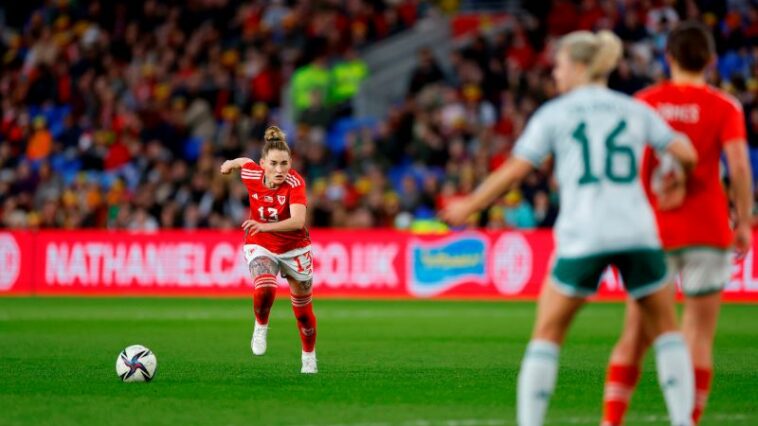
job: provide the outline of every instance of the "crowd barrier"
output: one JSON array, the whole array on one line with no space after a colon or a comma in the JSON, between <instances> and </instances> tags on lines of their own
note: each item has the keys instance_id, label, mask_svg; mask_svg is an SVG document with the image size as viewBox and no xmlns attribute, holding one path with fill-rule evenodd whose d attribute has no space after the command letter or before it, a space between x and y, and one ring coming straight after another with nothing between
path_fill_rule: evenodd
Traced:
<instances>
[{"instance_id":1,"label":"crowd barrier","mask_svg":"<svg viewBox=\"0 0 758 426\"><path fill-rule=\"evenodd\" d=\"M78 230L25 232L0 231L0 294L32 295L165 295L228 296L251 295L252 287L248 269L243 258L241 232L197 231L166 231L155 233L138 233ZM554 245L551 231L518 232L482 232L476 231L424 236L388 230L318 230L311 230L315 293L320 297L533 299L537 296L550 261ZM755 250L735 261L732 278L724 293L725 300L758 301L758 269ZM624 297L623 286L617 273L610 268L603 277L597 299L620 299ZM286 282L280 278L280 292L287 292Z\"/></svg>"}]
</instances>

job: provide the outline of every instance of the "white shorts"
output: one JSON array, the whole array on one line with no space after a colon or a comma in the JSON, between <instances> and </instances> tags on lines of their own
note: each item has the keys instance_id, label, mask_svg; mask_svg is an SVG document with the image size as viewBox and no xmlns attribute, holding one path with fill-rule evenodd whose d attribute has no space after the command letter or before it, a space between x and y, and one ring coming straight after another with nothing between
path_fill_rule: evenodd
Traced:
<instances>
[{"instance_id":1,"label":"white shorts","mask_svg":"<svg viewBox=\"0 0 758 426\"><path fill-rule=\"evenodd\" d=\"M716 248L700 247L694 247L668 252L666 257L669 271L673 274L679 274L682 291L688 296L708 295L723 290L731 277L732 267L732 253L727 250L721 250Z\"/></svg>"},{"instance_id":2,"label":"white shorts","mask_svg":"<svg viewBox=\"0 0 758 426\"><path fill-rule=\"evenodd\" d=\"M310 245L305 247L293 250L280 254L276 254L259 245L253 244L247 244L242 247L248 267L254 258L265 257L271 259L279 266L282 277L290 277L300 282L311 280L313 276L313 265Z\"/></svg>"}]
</instances>

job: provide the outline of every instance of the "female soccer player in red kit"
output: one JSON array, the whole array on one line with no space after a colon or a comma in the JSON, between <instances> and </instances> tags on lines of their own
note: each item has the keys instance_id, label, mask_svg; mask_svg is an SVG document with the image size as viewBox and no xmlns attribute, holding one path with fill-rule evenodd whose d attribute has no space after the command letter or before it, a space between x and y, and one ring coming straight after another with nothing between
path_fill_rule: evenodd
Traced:
<instances>
[{"instance_id":1,"label":"female soccer player in red kit","mask_svg":"<svg viewBox=\"0 0 758 426\"><path fill-rule=\"evenodd\" d=\"M250 217L241 225L245 231L244 254L254 282L254 308L256 320L251 345L254 356L266 353L269 313L274 301L277 287L276 276L280 274L287 279L290 287L292 306L297 321L302 343L302 373L317 373L317 363L315 350L316 332L316 320L312 307L312 283L313 269L309 234L305 227L306 213L306 187L304 179L295 171L291 169L291 152L286 142L285 135L278 127L272 126L267 129L265 133L260 166L247 157L224 161L219 172L228 174L235 169L240 169L240 176L248 191L250 207Z\"/></svg>"},{"instance_id":2,"label":"female soccer player in red kit","mask_svg":"<svg viewBox=\"0 0 758 426\"><path fill-rule=\"evenodd\" d=\"M741 105L730 96L706 84L705 71L715 56L714 42L708 30L700 24L687 22L672 30L667 43L667 59L671 68L671 80L639 92L637 98L655 108L674 130L688 135L700 159L684 185L674 188L658 200L672 208L659 204L656 213L661 238L671 273L680 273L682 289L685 295L682 331L689 348L694 369L695 385L695 402L691 422L697 424L703 411L709 392L712 378L712 349L720 303L720 293L730 278L732 250L743 256L751 247L752 180L747 151L745 123ZM639 378L642 359L650 343L638 307L628 302L624 331L611 355L605 389L603 426L621 425L629 400ZM721 185L719 169L722 152L727 160L735 210L734 231L730 227L727 195Z\"/></svg>"}]
</instances>

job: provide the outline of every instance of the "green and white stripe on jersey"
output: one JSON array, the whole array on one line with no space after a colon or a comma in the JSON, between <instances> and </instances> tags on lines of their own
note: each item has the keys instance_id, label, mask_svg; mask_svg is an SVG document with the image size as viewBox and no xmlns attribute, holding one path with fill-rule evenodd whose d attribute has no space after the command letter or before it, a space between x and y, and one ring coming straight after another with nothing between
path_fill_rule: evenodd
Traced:
<instances>
[{"instance_id":1,"label":"green and white stripe on jersey","mask_svg":"<svg viewBox=\"0 0 758 426\"><path fill-rule=\"evenodd\" d=\"M661 248L653 212L639 179L639 170L645 146L649 144L657 150L664 150L674 137L674 131L648 106L629 97L598 85L588 85L574 90L542 106L532 117L514 149L514 155L538 166L552 153L555 158L555 173L560 189L560 212L556 226L557 258L577 258L599 254L634 249Z\"/></svg>"}]
</instances>

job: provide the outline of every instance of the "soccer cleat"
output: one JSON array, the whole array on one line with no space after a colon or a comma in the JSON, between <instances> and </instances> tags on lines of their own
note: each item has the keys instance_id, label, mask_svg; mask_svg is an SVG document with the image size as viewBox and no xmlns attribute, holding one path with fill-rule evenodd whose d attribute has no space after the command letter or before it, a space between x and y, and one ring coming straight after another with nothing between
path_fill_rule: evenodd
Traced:
<instances>
[{"instance_id":1,"label":"soccer cleat","mask_svg":"<svg viewBox=\"0 0 758 426\"><path fill-rule=\"evenodd\" d=\"M267 339L268 325L260 325L256 321L252 338L251 342L251 346L253 354L257 356L264 355L266 351L267 347Z\"/></svg>"},{"instance_id":2,"label":"soccer cleat","mask_svg":"<svg viewBox=\"0 0 758 426\"><path fill-rule=\"evenodd\" d=\"M306 374L314 374L318 372L316 355L314 350L314 352L303 352L301 357L302 361L301 373Z\"/></svg>"}]
</instances>

